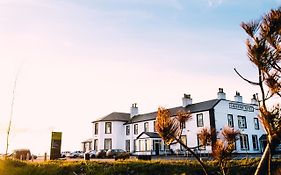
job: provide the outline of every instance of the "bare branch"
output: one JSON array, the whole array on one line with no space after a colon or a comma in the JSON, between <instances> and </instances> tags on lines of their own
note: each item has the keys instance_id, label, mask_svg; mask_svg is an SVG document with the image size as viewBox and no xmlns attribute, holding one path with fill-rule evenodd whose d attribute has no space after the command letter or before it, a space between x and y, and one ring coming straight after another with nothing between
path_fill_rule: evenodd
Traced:
<instances>
[{"instance_id":1,"label":"bare branch","mask_svg":"<svg viewBox=\"0 0 281 175\"><path fill-rule=\"evenodd\" d=\"M240 78L241 78L245 81L253 85L259 85L259 83L251 81L243 77L236 69L235 67L234 70Z\"/></svg>"}]
</instances>

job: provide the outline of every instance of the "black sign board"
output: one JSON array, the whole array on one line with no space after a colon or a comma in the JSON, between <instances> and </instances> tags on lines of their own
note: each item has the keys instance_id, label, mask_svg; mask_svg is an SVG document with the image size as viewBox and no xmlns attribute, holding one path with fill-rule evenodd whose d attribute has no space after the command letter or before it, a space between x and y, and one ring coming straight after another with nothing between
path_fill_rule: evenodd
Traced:
<instances>
[{"instance_id":1,"label":"black sign board","mask_svg":"<svg viewBox=\"0 0 281 175\"><path fill-rule=\"evenodd\" d=\"M60 158L61 150L61 144L62 132L52 132L51 145L50 156L50 160L54 160Z\"/></svg>"}]
</instances>

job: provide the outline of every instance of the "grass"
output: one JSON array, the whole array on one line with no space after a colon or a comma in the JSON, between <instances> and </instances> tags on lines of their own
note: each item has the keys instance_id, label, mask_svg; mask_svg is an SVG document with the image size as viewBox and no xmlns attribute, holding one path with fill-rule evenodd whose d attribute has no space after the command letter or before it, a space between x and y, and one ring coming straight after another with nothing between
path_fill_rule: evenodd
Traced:
<instances>
[{"instance_id":1,"label":"grass","mask_svg":"<svg viewBox=\"0 0 281 175\"><path fill-rule=\"evenodd\" d=\"M37 163L35 162L26 162L15 160L0 160L0 175L197 175L204 174L200 166L197 162L193 161L177 161L161 160L143 161L137 160L115 161L110 162L92 161L50 161ZM249 175L253 173L257 165L258 161L257 159L249 159L245 160L235 160L229 162L229 173L237 175ZM208 170L214 174L218 174L218 169L216 161L211 161L207 162L206 161ZM274 172L273 174L281 174L281 160L275 160L272 165Z\"/></svg>"}]
</instances>

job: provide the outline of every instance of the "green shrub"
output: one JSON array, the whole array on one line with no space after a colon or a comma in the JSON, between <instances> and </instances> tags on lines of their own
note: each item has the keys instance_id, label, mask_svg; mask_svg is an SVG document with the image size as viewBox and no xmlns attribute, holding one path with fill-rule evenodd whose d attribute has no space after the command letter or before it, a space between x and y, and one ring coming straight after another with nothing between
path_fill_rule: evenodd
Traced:
<instances>
[{"instance_id":1,"label":"green shrub","mask_svg":"<svg viewBox=\"0 0 281 175\"><path fill-rule=\"evenodd\" d=\"M37 163L33 162L27 162L15 160L0 160L0 175L73 175L77 174L78 175L152 175L197 175L204 174L199 164L195 161L182 161L160 160L144 161L140 160L110 161L109 162L103 161L50 161ZM248 175L253 173L258 163L259 159L248 159L246 160L236 160L230 161L228 165L229 169L229 174L242 175ZM214 174L218 174L219 170L217 162L213 161L208 161L210 162L206 162L207 169ZM272 168L275 175L280 174L281 170L281 160L277 160L272 163Z\"/></svg>"}]
</instances>

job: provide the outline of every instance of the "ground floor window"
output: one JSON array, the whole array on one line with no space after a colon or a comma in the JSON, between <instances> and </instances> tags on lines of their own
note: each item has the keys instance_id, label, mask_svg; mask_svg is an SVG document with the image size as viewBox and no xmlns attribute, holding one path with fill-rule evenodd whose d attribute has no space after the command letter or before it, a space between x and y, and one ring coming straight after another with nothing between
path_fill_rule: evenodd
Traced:
<instances>
[{"instance_id":1,"label":"ground floor window","mask_svg":"<svg viewBox=\"0 0 281 175\"><path fill-rule=\"evenodd\" d=\"M98 150L98 139L94 139L94 150Z\"/></svg>"},{"instance_id":2,"label":"ground floor window","mask_svg":"<svg viewBox=\"0 0 281 175\"><path fill-rule=\"evenodd\" d=\"M206 150L206 145L203 145L200 139L199 140L199 135L197 135L197 138L198 150Z\"/></svg>"},{"instance_id":3,"label":"ground floor window","mask_svg":"<svg viewBox=\"0 0 281 175\"><path fill-rule=\"evenodd\" d=\"M248 135L246 134L241 134L240 137L240 144L241 150L249 150L249 148Z\"/></svg>"},{"instance_id":4,"label":"ground floor window","mask_svg":"<svg viewBox=\"0 0 281 175\"><path fill-rule=\"evenodd\" d=\"M104 149L112 149L112 139L105 139L104 142Z\"/></svg>"},{"instance_id":5,"label":"ground floor window","mask_svg":"<svg viewBox=\"0 0 281 175\"><path fill-rule=\"evenodd\" d=\"M135 141L134 139L134 151L137 151L136 139Z\"/></svg>"},{"instance_id":6,"label":"ground floor window","mask_svg":"<svg viewBox=\"0 0 281 175\"><path fill-rule=\"evenodd\" d=\"M187 145L187 139L186 135L181 135L180 139L181 139L182 142L186 145ZM185 150L185 149L180 143L180 150Z\"/></svg>"},{"instance_id":7,"label":"ground floor window","mask_svg":"<svg viewBox=\"0 0 281 175\"><path fill-rule=\"evenodd\" d=\"M252 139L253 147L254 150L259 150L258 142L258 138L257 135L252 135Z\"/></svg>"},{"instance_id":8,"label":"ground floor window","mask_svg":"<svg viewBox=\"0 0 281 175\"><path fill-rule=\"evenodd\" d=\"M128 153L130 150L130 140L126 140L125 144L125 148Z\"/></svg>"}]
</instances>

